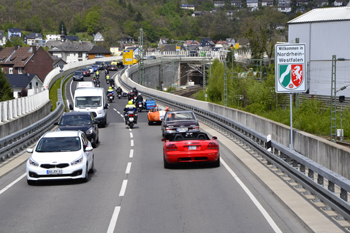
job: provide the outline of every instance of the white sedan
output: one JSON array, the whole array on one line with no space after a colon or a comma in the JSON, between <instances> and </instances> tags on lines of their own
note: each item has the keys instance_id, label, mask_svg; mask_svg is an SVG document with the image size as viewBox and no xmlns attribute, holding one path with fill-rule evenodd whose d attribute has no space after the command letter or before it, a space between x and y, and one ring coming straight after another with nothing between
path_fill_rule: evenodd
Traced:
<instances>
[{"instance_id":1,"label":"white sedan","mask_svg":"<svg viewBox=\"0 0 350 233\"><path fill-rule=\"evenodd\" d=\"M55 132L47 132L39 140L34 149L27 149L27 152L32 153L31 157L28 160L26 165L27 183L32 186L36 181L45 180L72 179L81 179L85 182L87 182L89 178L89 172L94 172L94 157L93 148L83 131L57 131Z\"/></svg>"}]
</instances>

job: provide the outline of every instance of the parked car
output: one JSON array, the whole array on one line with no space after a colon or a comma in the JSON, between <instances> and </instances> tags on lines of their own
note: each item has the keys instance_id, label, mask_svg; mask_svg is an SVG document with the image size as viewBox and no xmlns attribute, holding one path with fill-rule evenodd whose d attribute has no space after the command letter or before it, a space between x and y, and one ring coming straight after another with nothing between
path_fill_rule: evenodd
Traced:
<instances>
[{"instance_id":1,"label":"parked car","mask_svg":"<svg viewBox=\"0 0 350 233\"><path fill-rule=\"evenodd\" d=\"M73 80L76 81L84 81L84 76L82 72L83 71L75 71L73 76Z\"/></svg>"},{"instance_id":2,"label":"parked car","mask_svg":"<svg viewBox=\"0 0 350 233\"><path fill-rule=\"evenodd\" d=\"M177 133L170 136L172 137L161 139L164 143L163 148L163 156L164 168L170 168L176 164L187 163L211 163L215 167L220 167L220 160L219 145L215 136L211 140L205 132L186 133Z\"/></svg>"},{"instance_id":3,"label":"parked car","mask_svg":"<svg viewBox=\"0 0 350 233\"><path fill-rule=\"evenodd\" d=\"M62 116L59 122L55 122L55 125L58 125L58 131L75 130L80 130L84 132L94 148L96 148L98 143L99 143L99 130L97 124L100 123L94 120L96 114L91 112L67 112L62 115Z\"/></svg>"},{"instance_id":4,"label":"parked car","mask_svg":"<svg viewBox=\"0 0 350 233\"><path fill-rule=\"evenodd\" d=\"M195 114L191 111L170 111L172 112L167 112L165 116L161 126L162 136L165 137L175 133L190 132L199 132L199 125L198 121L195 116Z\"/></svg>"},{"instance_id":5,"label":"parked car","mask_svg":"<svg viewBox=\"0 0 350 233\"><path fill-rule=\"evenodd\" d=\"M108 70L113 71L118 71L118 67L115 65L109 65L108 68Z\"/></svg>"},{"instance_id":6,"label":"parked car","mask_svg":"<svg viewBox=\"0 0 350 233\"><path fill-rule=\"evenodd\" d=\"M90 76L90 72L88 68L82 68L81 70L85 78L85 76Z\"/></svg>"},{"instance_id":7,"label":"parked car","mask_svg":"<svg viewBox=\"0 0 350 233\"><path fill-rule=\"evenodd\" d=\"M90 142L83 131L49 131L40 138L34 149L28 147L27 152L31 153L31 157L27 160L26 167L27 185L34 185L37 181L46 180L71 179L81 179L86 183L89 179L89 172L94 172L94 152Z\"/></svg>"}]
</instances>

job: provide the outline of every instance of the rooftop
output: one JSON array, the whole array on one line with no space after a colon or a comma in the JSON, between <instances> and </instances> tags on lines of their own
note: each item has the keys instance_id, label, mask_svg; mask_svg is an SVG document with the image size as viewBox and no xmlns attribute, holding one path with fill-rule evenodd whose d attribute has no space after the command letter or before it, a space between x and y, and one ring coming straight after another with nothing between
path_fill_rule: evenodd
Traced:
<instances>
[{"instance_id":1,"label":"rooftop","mask_svg":"<svg viewBox=\"0 0 350 233\"><path fill-rule=\"evenodd\" d=\"M313 22L317 22L338 21L346 21L350 20L350 7L332 7L328 8L318 8L310 11L288 22L288 24L306 23Z\"/></svg>"}]
</instances>

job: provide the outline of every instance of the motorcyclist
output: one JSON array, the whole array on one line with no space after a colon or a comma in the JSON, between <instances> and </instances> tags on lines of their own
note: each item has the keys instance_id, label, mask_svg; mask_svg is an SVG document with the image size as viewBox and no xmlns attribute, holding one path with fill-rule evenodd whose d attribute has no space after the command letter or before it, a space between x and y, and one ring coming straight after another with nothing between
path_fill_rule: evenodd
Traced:
<instances>
[{"instance_id":1,"label":"motorcyclist","mask_svg":"<svg viewBox=\"0 0 350 233\"><path fill-rule=\"evenodd\" d=\"M113 96L113 100L114 98L114 89L110 86L108 89L106 94L107 96L108 97L111 92Z\"/></svg>"},{"instance_id":2,"label":"motorcyclist","mask_svg":"<svg viewBox=\"0 0 350 233\"><path fill-rule=\"evenodd\" d=\"M136 100L137 103L142 102L143 102L143 98L141 94L142 93L138 93Z\"/></svg>"},{"instance_id":3,"label":"motorcyclist","mask_svg":"<svg viewBox=\"0 0 350 233\"><path fill-rule=\"evenodd\" d=\"M106 83L108 83L110 79L110 77L108 73L106 76Z\"/></svg>"},{"instance_id":4,"label":"motorcyclist","mask_svg":"<svg viewBox=\"0 0 350 233\"><path fill-rule=\"evenodd\" d=\"M127 112L130 111L134 111L135 115L134 120L135 124L137 124L137 120L138 118L136 108L136 106L134 105L132 100L129 100L127 105L125 106L124 111L125 123L126 125L128 121L128 117Z\"/></svg>"},{"instance_id":5,"label":"motorcyclist","mask_svg":"<svg viewBox=\"0 0 350 233\"><path fill-rule=\"evenodd\" d=\"M109 74L109 71L106 67L105 70L105 75Z\"/></svg>"},{"instance_id":6,"label":"motorcyclist","mask_svg":"<svg viewBox=\"0 0 350 233\"><path fill-rule=\"evenodd\" d=\"M113 87L115 86L115 82L113 78L111 78L109 82L110 82L110 86Z\"/></svg>"},{"instance_id":7,"label":"motorcyclist","mask_svg":"<svg viewBox=\"0 0 350 233\"><path fill-rule=\"evenodd\" d=\"M96 70L96 75L98 79L99 77L99 70Z\"/></svg>"},{"instance_id":8,"label":"motorcyclist","mask_svg":"<svg viewBox=\"0 0 350 233\"><path fill-rule=\"evenodd\" d=\"M134 95L137 96L138 94L138 92L135 86L132 91L133 91Z\"/></svg>"},{"instance_id":9,"label":"motorcyclist","mask_svg":"<svg viewBox=\"0 0 350 233\"><path fill-rule=\"evenodd\" d=\"M122 91L121 87L117 87L116 91L119 95L119 92L121 95Z\"/></svg>"},{"instance_id":10,"label":"motorcyclist","mask_svg":"<svg viewBox=\"0 0 350 233\"><path fill-rule=\"evenodd\" d=\"M128 94L128 100L133 100L134 95L133 90L130 90Z\"/></svg>"}]
</instances>

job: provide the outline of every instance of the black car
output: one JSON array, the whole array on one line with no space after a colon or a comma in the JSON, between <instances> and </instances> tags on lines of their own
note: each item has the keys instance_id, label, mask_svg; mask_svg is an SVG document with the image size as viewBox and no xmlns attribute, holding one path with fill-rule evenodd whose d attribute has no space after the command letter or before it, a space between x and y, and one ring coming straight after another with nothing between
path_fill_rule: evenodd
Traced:
<instances>
[{"instance_id":1,"label":"black car","mask_svg":"<svg viewBox=\"0 0 350 233\"><path fill-rule=\"evenodd\" d=\"M88 112L66 112L68 113L64 113L59 122L55 122L55 125L58 125L58 131L71 130L80 130L84 132L94 148L96 148L97 144L98 142L99 144L99 134L98 125L97 127L98 122L94 120L94 114L96 113Z\"/></svg>"},{"instance_id":2,"label":"black car","mask_svg":"<svg viewBox=\"0 0 350 233\"><path fill-rule=\"evenodd\" d=\"M161 126L162 134L163 137L166 137L172 134L182 132L199 132L199 125L198 121L195 116L195 114L191 111L173 111L171 112L167 112L165 116Z\"/></svg>"},{"instance_id":3,"label":"black car","mask_svg":"<svg viewBox=\"0 0 350 233\"><path fill-rule=\"evenodd\" d=\"M75 71L73 76L73 80L76 81L84 81L84 76L82 71Z\"/></svg>"},{"instance_id":4,"label":"black car","mask_svg":"<svg viewBox=\"0 0 350 233\"><path fill-rule=\"evenodd\" d=\"M115 65L109 65L108 70L113 71L118 71L118 67Z\"/></svg>"},{"instance_id":5,"label":"black car","mask_svg":"<svg viewBox=\"0 0 350 233\"><path fill-rule=\"evenodd\" d=\"M119 69L123 69L124 67L123 62L121 61L117 63L118 70Z\"/></svg>"},{"instance_id":6,"label":"black car","mask_svg":"<svg viewBox=\"0 0 350 233\"><path fill-rule=\"evenodd\" d=\"M107 69L105 68L109 69L108 68L111 64L111 61L105 61L104 64L104 69Z\"/></svg>"},{"instance_id":7,"label":"black car","mask_svg":"<svg viewBox=\"0 0 350 233\"><path fill-rule=\"evenodd\" d=\"M104 65L103 61L96 61L94 65L97 65L99 70L100 70L104 69Z\"/></svg>"}]
</instances>

